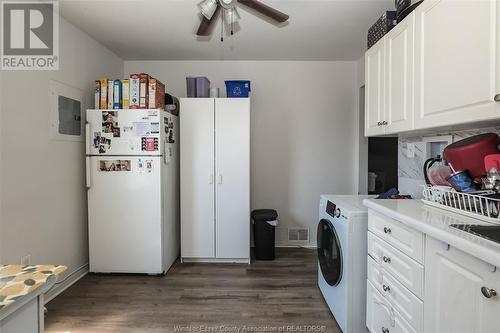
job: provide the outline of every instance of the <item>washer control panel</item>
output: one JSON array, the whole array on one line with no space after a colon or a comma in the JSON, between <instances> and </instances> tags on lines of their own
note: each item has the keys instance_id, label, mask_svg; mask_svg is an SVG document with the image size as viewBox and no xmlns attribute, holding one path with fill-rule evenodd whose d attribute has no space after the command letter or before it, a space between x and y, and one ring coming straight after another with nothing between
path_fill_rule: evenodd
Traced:
<instances>
[{"instance_id":1,"label":"washer control panel","mask_svg":"<svg viewBox=\"0 0 500 333\"><path fill-rule=\"evenodd\" d=\"M334 218L338 218L341 216L341 212L340 208L337 208L335 204L330 201L327 201L326 213L333 217Z\"/></svg>"}]
</instances>

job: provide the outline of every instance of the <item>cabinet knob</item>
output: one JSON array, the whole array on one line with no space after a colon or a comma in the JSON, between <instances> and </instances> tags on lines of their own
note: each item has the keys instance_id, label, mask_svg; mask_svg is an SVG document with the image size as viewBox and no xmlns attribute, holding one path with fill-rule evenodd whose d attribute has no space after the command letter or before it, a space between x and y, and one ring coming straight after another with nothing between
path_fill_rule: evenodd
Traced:
<instances>
[{"instance_id":1,"label":"cabinet knob","mask_svg":"<svg viewBox=\"0 0 500 333\"><path fill-rule=\"evenodd\" d=\"M382 125L382 122L378 121L380 122L377 122L377 125L380 126Z\"/></svg>"},{"instance_id":2,"label":"cabinet knob","mask_svg":"<svg viewBox=\"0 0 500 333\"><path fill-rule=\"evenodd\" d=\"M383 256L383 261L386 263L390 263L391 261L391 259L389 257L385 256Z\"/></svg>"},{"instance_id":3,"label":"cabinet knob","mask_svg":"<svg viewBox=\"0 0 500 333\"><path fill-rule=\"evenodd\" d=\"M384 227L383 229L384 233L389 234L392 232L390 228Z\"/></svg>"},{"instance_id":4,"label":"cabinet knob","mask_svg":"<svg viewBox=\"0 0 500 333\"><path fill-rule=\"evenodd\" d=\"M390 292L391 288L387 285L384 284L383 286L383 290L386 292Z\"/></svg>"},{"instance_id":5,"label":"cabinet knob","mask_svg":"<svg viewBox=\"0 0 500 333\"><path fill-rule=\"evenodd\" d=\"M491 298L497 296L497 294L496 290L488 288L483 286L481 289L482 294L487 298Z\"/></svg>"},{"instance_id":6,"label":"cabinet knob","mask_svg":"<svg viewBox=\"0 0 500 333\"><path fill-rule=\"evenodd\" d=\"M500 94L496 94L498 95L495 95L494 100L498 102L500 102Z\"/></svg>"},{"instance_id":7,"label":"cabinet knob","mask_svg":"<svg viewBox=\"0 0 500 333\"><path fill-rule=\"evenodd\" d=\"M383 333L389 333L390 332L388 328L384 327L383 326L381 330L382 332Z\"/></svg>"},{"instance_id":8,"label":"cabinet knob","mask_svg":"<svg viewBox=\"0 0 500 333\"><path fill-rule=\"evenodd\" d=\"M382 125L388 125L388 122L386 121L382 121Z\"/></svg>"}]
</instances>

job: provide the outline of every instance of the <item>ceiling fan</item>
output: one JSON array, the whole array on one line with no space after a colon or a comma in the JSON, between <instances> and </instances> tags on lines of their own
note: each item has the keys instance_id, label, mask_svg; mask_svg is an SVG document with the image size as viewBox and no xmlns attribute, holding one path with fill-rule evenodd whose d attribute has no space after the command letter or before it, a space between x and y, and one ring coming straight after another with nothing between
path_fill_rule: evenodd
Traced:
<instances>
[{"instance_id":1,"label":"ceiling fan","mask_svg":"<svg viewBox=\"0 0 500 333\"><path fill-rule=\"evenodd\" d=\"M236 5L239 4L246 6L256 11L278 23L283 23L289 19L288 15L269 6L257 0L204 0L199 5L203 17L196 34L198 36L209 36L211 33L221 11L223 12L223 20L231 29L231 36L233 33L233 25L238 21L240 17L237 11Z\"/></svg>"}]
</instances>

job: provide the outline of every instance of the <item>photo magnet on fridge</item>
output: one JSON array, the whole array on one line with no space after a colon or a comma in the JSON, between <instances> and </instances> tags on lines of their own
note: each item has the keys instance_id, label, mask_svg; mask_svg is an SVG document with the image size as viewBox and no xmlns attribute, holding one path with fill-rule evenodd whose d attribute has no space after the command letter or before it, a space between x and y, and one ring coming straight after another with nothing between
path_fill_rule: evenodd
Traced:
<instances>
[{"instance_id":1,"label":"photo magnet on fridge","mask_svg":"<svg viewBox=\"0 0 500 333\"><path fill-rule=\"evenodd\" d=\"M141 147L142 151L158 151L159 146L158 143L158 138L148 137L142 137L141 140Z\"/></svg>"},{"instance_id":2,"label":"photo magnet on fridge","mask_svg":"<svg viewBox=\"0 0 500 333\"><path fill-rule=\"evenodd\" d=\"M98 162L98 171L104 172L117 171L121 171L119 172L126 171L131 171L131 161L129 160L101 160L99 161Z\"/></svg>"},{"instance_id":3,"label":"photo magnet on fridge","mask_svg":"<svg viewBox=\"0 0 500 333\"><path fill-rule=\"evenodd\" d=\"M153 168L153 161L151 160L146 160L146 169L148 173L151 173Z\"/></svg>"},{"instance_id":4,"label":"photo magnet on fridge","mask_svg":"<svg viewBox=\"0 0 500 333\"><path fill-rule=\"evenodd\" d=\"M120 131L118 125L118 120L117 111L103 111L102 114L102 132L104 133L113 134L114 137L119 137L120 135Z\"/></svg>"},{"instance_id":5,"label":"photo magnet on fridge","mask_svg":"<svg viewBox=\"0 0 500 333\"><path fill-rule=\"evenodd\" d=\"M94 138L93 142L94 144L94 148L98 149L101 142L101 132L94 132Z\"/></svg>"}]
</instances>

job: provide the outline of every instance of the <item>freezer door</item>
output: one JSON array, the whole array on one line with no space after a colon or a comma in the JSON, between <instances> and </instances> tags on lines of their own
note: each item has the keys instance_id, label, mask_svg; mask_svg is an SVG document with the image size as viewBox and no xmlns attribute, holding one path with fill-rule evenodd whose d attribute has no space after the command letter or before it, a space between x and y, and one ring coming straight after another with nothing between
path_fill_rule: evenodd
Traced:
<instances>
[{"instance_id":1,"label":"freezer door","mask_svg":"<svg viewBox=\"0 0 500 333\"><path fill-rule=\"evenodd\" d=\"M163 161L161 157L133 157L127 156L105 157L94 156L88 158L88 174L87 178L88 196L89 234L89 255L91 272L125 273L161 273L164 269L162 262L162 218L161 167Z\"/></svg>"},{"instance_id":2,"label":"freezer door","mask_svg":"<svg viewBox=\"0 0 500 333\"><path fill-rule=\"evenodd\" d=\"M158 110L134 110L87 110L86 137L86 151L87 155L161 155L165 133L162 132L164 119L166 113Z\"/></svg>"}]
</instances>

